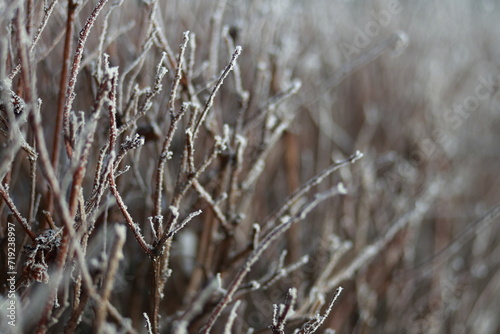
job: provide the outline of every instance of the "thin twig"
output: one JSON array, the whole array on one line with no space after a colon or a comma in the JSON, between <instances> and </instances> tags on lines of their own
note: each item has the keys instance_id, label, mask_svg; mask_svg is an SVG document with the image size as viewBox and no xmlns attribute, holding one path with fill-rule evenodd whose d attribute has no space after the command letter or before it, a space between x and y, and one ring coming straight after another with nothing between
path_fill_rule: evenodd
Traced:
<instances>
[{"instance_id":1,"label":"thin twig","mask_svg":"<svg viewBox=\"0 0 500 334\"><path fill-rule=\"evenodd\" d=\"M103 279L100 291L102 301L106 302L109 300L114 282L116 273L120 262L124 257L122 249L126 238L126 230L125 226L116 224L115 227L115 239L109 252L110 256L109 260L107 262L107 269ZM96 317L94 323L94 327L97 333L100 331L107 315L107 303L101 303L96 305L96 312L95 310Z\"/></svg>"},{"instance_id":2,"label":"thin twig","mask_svg":"<svg viewBox=\"0 0 500 334\"><path fill-rule=\"evenodd\" d=\"M34 51L35 47L41 36L41 35L44 30L51 15L58 1L59 0L53 0L49 6L44 10L44 15L38 29L33 38L29 51L31 53ZM16 66L15 66L11 73L8 75L7 80L12 83L13 78L18 74L21 69L21 65L20 63Z\"/></svg>"},{"instance_id":3,"label":"thin twig","mask_svg":"<svg viewBox=\"0 0 500 334\"><path fill-rule=\"evenodd\" d=\"M224 328L224 334L231 334L231 329L237 316L237 310L239 307L241 303L241 300L237 300L239 301L236 301L231 310L229 315L228 319Z\"/></svg>"},{"instance_id":4,"label":"thin twig","mask_svg":"<svg viewBox=\"0 0 500 334\"><path fill-rule=\"evenodd\" d=\"M277 305L273 305L274 310L273 315L272 325L270 327L273 333L278 334L285 334L285 326L287 317L293 313L297 298L297 290L294 288L290 288L288 291L285 302L284 304Z\"/></svg>"},{"instance_id":5,"label":"thin twig","mask_svg":"<svg viewBox=\"0 0 500 334\"><path fill-rule=\"evenodd\" d=\"M364 155L358 151L356 153L345 160L337 162L332 165L324 170L316 176L304 184L296 191L288 197L284 204L280 208L280 209L269 218L266 221L263 225L264 226L263 231L269 228L278 221L278 219L284 215L297 201L299 199L312 188L320 183L327 177L340 168L346 165L351 164L359 159Z\"/></svg>"},{"instance_id":6,"label":"thin twig","mask_svg":"<svg viewBox=\"0 0 500 334\"><path fill-rule=\"evenodd\" d=\"M76 95L75 90L77 78L80 70L80 66L83 55L84 47L91 30L100 12L108 0L99 0L79 34L79 38L75 52L74 58L72 63L70 75L66 91L66 98L63 111L63 127L68 157L71 157L73 148L73 142L74 138L70 138L70 115L72 106Z\"/></svg>"},{"instance_id":7,"label":"thin twig","mask_svg":"<svg viewBox=\"0 0 500 334\"><path fill-rule=\"evenodd\" d=\"M63 115L66 97L66 89L69 80L68 75L70 64L70 57L72 46L74 26L74 21L80 1L69 0L68 3L68 7L66 25L65 39L63 55L62 66L59 88L56 119L54 129L52 151L52 164L55 170L58 169L60 145L62 123L63 121ZM51 208L53 204L49 204L49 208ZM50 202L52 202L51 198Z\"/></svg>"},{"instance_id":8,"label":"thin twig","mask_svg":"<svg viewBox=\"0 0 500 334\"><path fill-rule=\"evenodd\" d=\"M115 181L114 170L113 172L112 167L108 178L109 182L109 186L111 191L117 202L118 207L122 213L127 223L135 238L138 242L143 251L150 256L153 256L152 248L144 239L142 235L138 224L134 223L133 219L127 209L126 205L125 205L121 196L117 189Z\"/></svg>"},{"instance_id":9,"label":"thin twig","mask_svg":"<svg viewBox=\"0 0 500 334\"><path fill-rule=\"evenodd\" d=\"M4 201L11 211L16 219L21 225L28 236L33 240L37 237L36 236L31 229L26 218L22 217L22 216L13 202L6 189L3 184L0 183L0 194L2 197Z\"/></svg>"},{"instance_id":10,"label":"thin twig","mask_svg":"<svg viewBox=\"0 0 500 334\"><path fill-rule=\"evenodd\" d=\"M200 333L206 334L210 332L217 319L232 300L234 294L246 276L265 250L294 223L303 220L308 214L312 210L320 203L329 198L340 193L344 193L343 187L336 187L324 193L317 194L311 202L305 204L295 216L289 218L269 232L265 238L261 241L259 245L248 257L244 264L240 269L233 280L230 284L225 295L219 302L211 314L207 322L200 331Z\"/></svg>"},{"instance_id":11,"label":"thin twig","mask_svg":"<svg viewBox=\"0 0 500 334\"><path fill-rule=\"evenodd\" d=\"M236 61L240 54L241 54L242 50L241 46L237 46L229 63L226 67L217 81L209 97L201 114L194 127L193 138L196 138L200 127L207 115L210 109L213 105L216 95L223 83L225 79L229 74L233 68Z\"/></svg>"},{"instance_id":12,"label":"thin twig","mask_svg":"<svg viewBox=\"0 0 500 334\"><path fill-rule=\"evenodd\" d=\"M183 104L178 114L172 114L171 117L170 127L163 143L162 149L158 163L156 183L155 199L154 216L161 216L161 207L163 187L163 181L165 165L168 159L171 158L172 152L169 151L172 140L178 125L179 120L183 117L188 107L188 104ZM155 229L158 236L162 233L159 226L156 226Z\"/></svg>"},{"instance_id":13,"label":"thin twig","mask_svg":"<svg viewBox=\"0 0 500 334\"><path fill-rule=\"evenodd\" d=\"M423 216L426 214L433 203L443 183L442 180L432 180L425 190L420 196L418 201L416 201L415 206L412 210L408 212L393 223L386 233L376 241L362 249L356 257L356 258L351 261L347 267L342 269L338 274L330 278L324 288L326 292L337 286L343 281L352 278L355 273L363 266L367 264L373 257L380 253L383 248L402 230L415 220L422 220Z\"/></svg>"},{"instance_id":14,"label":"thin twig","mask_svg":"<svg viewBox=\"0 0 500 334\"><path fill-rule=\"evenodd\" d=\"M312 319L303 325L299 331L298 330L297 334L311 334L316 332L324 322L331 312L332 309L335 302L338 298L343 290L343 288L342 287L338 287L334 297L333 298L327 308L325 312L322 316L318 314Z\"/></svg>"}]
</instances>

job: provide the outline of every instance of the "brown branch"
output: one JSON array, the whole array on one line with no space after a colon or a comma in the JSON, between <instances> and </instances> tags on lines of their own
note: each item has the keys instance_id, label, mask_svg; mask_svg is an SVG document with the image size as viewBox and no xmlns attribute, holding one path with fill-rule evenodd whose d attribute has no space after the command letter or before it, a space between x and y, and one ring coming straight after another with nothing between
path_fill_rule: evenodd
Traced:
<instances>
[{"instance_id":1,"label":"brown branch","mask_svg":"<svg viewBox=\"0 0 500 334\"><path fill-rule=\"evenodd\" d=\"M116 224L115 226L115 239L109 252L110 256L107 262L107 269L102 282L100 293L103 302L96 305L95 312L96 317L94 321L94 328L96 333L102 331L102 326L107 316L107 304L111 295L111 291L115 280L115 276L120 262L124 257L122 249L126 238L126 230L125 226Z\"/></svg>"},{"instance_id":2,"label":"brown branch","mask_svg":"<svg viewBox=\"0 0 500 334\"><path fill-rule=\"evenodd\" d=\"M67 155L71 158L74 143L73 142L74 138L70 138L70 115L72 106L76 95L75 90L78 73L79 74L81 62L83 55L84 47L91 30L100 12L108 0L99 0L79 34L79 39L76 48L66 92L66 98L63 111L63 127L65 139Z\"/></svg>"},{"instance_id":3,"label":"brown branch","mask_svg":"<svg viewBox=\"0 0 500 334\"><path fill-rule=\"evenodd\" d=\"M66 89L69 80L68 75L70 64L70 57L72 46L74 26L74 21L78 7L80 3L79 1L69 0L68 3L65 38L61 74L59 86L59 92L57 106L57 111L54 129L52 152L52 159L51 159L53 167L56 171L58 167L60 147L61 131L63 120L63 115L66 97ZM49 208L51 208L53 204L49 204ZM49 202L53 202L51 198Z\"/></svg>"},{"instance_id":4,"label":"brown branch","mask_svg":"<svg viewBox=\"0 0 500 334\"><path fill-rule=\"evenodd\" d=\"M209 97L201 114L194 127L193 138L196 138L200 127L214 103L215 97L218 91L222 85L225 79L229 74L232 70L236 61L240 54L241 54L242 50L241 46L237 46L229 63L226 67L217 81Z\"/></svg>"},{"instance_id":5,"label":"brown branch","mask_svg":"<svg viewBox=\"0 0 500 334\"><path fill-rule=\"evenodd\" d=\"M272 324L270 328L274 334L285 334L285 326L287 318L293 311L297 298L297 290L294 288L289 288L286 298L285 303L280 305L274 305L273 319Z\"/></svg>"},{"instance_id":6,"label":"brown branch","mask_svg":"<svg viewBox=\"0 0 500 334\"><path fill-rule=\"evenodd\" d=\"M171 123L163 144L158 165L156 184L154 216L155 217L161 215L161 205L162 193L164 170L166 162L170 157L171 153L169 151L170 145L172 141L174 133L177 128L177 124L184 114L188 106L187 104L183 104L178 114L174 113L176 94L182 75L182 70L184 55L189 39L189 32L185 32L184 35L177 61L177 66L174 81L173 81L167 105L171 119ZM157 236L163 233L160 226L155 226Z\"/></svg>"},{"instance_id":7,"label":"brown branch","mask_svg":"<svg viewBox=\"0 0 500 334\"><path fill-rule=\"evenodd\" d=\"M87 165L88 157L93 143L98 119L100 115L100 110L106 98L106 93L111 94L110 90L112 90L113 82L115 82L117 73L111 73L112 77L106 76L105 80L101 83L93 108L91 118L86 129L87 135L83 144L83 149L79 158L78 164L74 173L73 174L73 178L69 202L69 206L70 214L74 217L76 213L78 199L81 194L81 188ZM112 102L110 106L111 109Z\"/></svg>"},{"instance_id":8,"label":"brown branch","mask_svg":"<svg viewBox=\"0 0 500 334\"><path fill-rule=\"evenodd\" d=\"M344 193L343 186L339 186L323 193L317 194L312 201L303 205L300 211L294 216L289 218L269 232L265 238L261 241L259 245L248 257L244 264L240 269L233 280L230 284L224 296L219 302L211 314L207 322L200 331L200 333L207 334L210 332L217 319L232 300L235 293L252 267L259 259L264 251L280 236L286 231L288 230L293 223L303 220L308 214L312 210L320 203L329 198L340 193Z\"/></svg>"},{"instance_id":9,"label":"brown branch","mask_svg":"<svg viewBox=\"0 0 500 334\"><path fill-rule=\"evenodd\" d=\"M44 15L38 29L33 38L29 51L31 53L33 52L36 45L40 38L42 33L45 28L50 17L58 1L59 0L53 0L49 6L44 10ZM12 81L17 74L18 74L21 69L21 63L20 63L16 66L15 66L11 73L7 76L8 81Z\"/></svg>"},{"instance_id":10,"label":"brown branch","mask_svg":"<svg viewBox=\"0 0 500 334\"><path fill-rule=\"evenodd\" d=\"M10 197L6 188L4 188L4 185L0 183L0 194L2 197L4 201L11 211L16 219L21 225L25 231L28 236L33 240L37 237L36 236L31 229L26 218L22 217L22 216L15 205Z\"/></svg>"},{"instance_id":11,"label":"brown branch","mask_svg":"<svg viewBox=\"0 0 500 334\"><path fill-rule=\"evenodd\" d=\"M152 256L154 255L152 248L144 239L140 231L139 225L133 222L133 219L127 209L126 205L125 205L121 196L117 189L116 183L115 182L115 178L113 169L111 168L108 179L109 181L109 185L111 192L115 198L117 202L118 207L122 213L125 219L127 224L132 232L139 245L147 255Z\"/></svg>"},{"instance_id":12,"label":"brown branch","mask_svg":"<svg viewBox=\"0 0 500 334\"><path fill-rule=\"evenodd\" d=\"M335 163L327 168L304 184L300 188L287 198L285 202L278 211L269 217L263 225L264 226L263 230L269 229L272 225L276 223L280 217L281 217L290 210L293 205L307 192L315 186L319 184L327 177L340 168L346 165L351 164L359 159L364 155L358 151L356 153L345 160L340 161Z\"/></svg>"}]
</instances>

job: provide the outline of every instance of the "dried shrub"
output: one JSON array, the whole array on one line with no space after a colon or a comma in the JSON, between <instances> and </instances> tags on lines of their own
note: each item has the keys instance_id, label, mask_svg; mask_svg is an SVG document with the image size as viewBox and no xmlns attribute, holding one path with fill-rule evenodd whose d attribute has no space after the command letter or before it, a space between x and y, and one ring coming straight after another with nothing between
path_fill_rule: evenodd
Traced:
<instances>
[{"instance_id":1,"label":"dried shrub","mask_svg":"<svg viewBox=\"0 0 500 334\"><path fill-rule=\"evenodd\" d=\"M0 209L3 281L15 276L15 294L8 283L2 290L2 306L16 300L16 327L0 322L2 332L97 333L232 333L397 332L456 332L460 330L488 333L500 328L493 315L481 311L497 309L493 296L498 293L497 228L491 223L500 215L496 176L495 142L478 133L491 134L498 130L494 109L498 84L495 61L498 50L491 34L481 34L497 27L492 17L498 9L465 1L415 4L404 1L373 1L365 3L317 0L309 2L191 1L25 1L0 3L2 34L0 40ZM444 22L423 24L425 18L451 17L449 25L476 22L483 13L486 18L471 32L458 29L459 37L439 29ZM459 51L452 48L460 38L476 39ZM4 320L10 311L2 309Z\"/></svg>"}]
</instances>

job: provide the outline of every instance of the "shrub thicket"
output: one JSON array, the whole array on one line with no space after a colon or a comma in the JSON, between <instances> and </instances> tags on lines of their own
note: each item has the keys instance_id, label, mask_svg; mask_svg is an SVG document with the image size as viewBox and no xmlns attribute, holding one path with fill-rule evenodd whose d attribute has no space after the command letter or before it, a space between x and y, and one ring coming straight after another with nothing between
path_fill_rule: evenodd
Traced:
<instances>
[{"instance_id":1,"label":"shrub thicket","mask_svg":"<svg viewBox=\"0 0 500 334\"><path fill-rule=\"evenodd\" d=\"M424 332L487 333L498 332L498 228L492 222L499 216L498 165L496 102L498 56L495 2L443 1L304 1L155 1L21 0L0 2L0 234L2 245L2 332L35 333L314 333Z\"/></svg>"}]
</instances>

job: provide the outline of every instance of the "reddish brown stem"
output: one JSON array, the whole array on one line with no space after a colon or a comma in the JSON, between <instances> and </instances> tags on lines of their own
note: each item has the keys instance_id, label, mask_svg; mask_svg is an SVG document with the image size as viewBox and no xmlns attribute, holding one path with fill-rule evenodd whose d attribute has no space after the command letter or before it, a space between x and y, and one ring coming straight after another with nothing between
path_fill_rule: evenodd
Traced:
<instances>
[{"instance_id":1,"label":"reddish brown stem","mask_svg":"<svg viewBox=\"0 0 500 334\"><path fill-rule=\"evenodd\" d=\"M59 157L59 153L64 106L66 98L66 88L69 80L68 75L71 59L70 55L72 47L72 43L74 27L74 20L79 2L71 0L68 3L68 8L66 26L66 31L61 74L60 80L56 119L54 130L51 161L53 167L57 172ZM50 206L52 207L52 202Z\"/></svg>"},{"instance_id":2,"label":"reddish brown stem","mask_svg":"<svg viewBox=\"0 0 500 334\"><path fill-rule=\"evenodd\" d=\"M70 133L69 129L70 125L70 116L72 105L76 95L75 91L77 76L80 71L81 59L82 61L84 47L87 39L90 33L90 31L103 7L106 4L107 0L99 0L79 34L79 38L75 52L70 74L69 80L67 85L64 108L63 109L63 121L65 144L68 157L71 157L73 149L72 144L73 138L69 137Z\"/></svg>"},{"instance_id":3,"label":"reddish brown stem","mask_svg":"<svg viewBox=\"0 0 500 334\"><path fill-rule=\"evenodd\" d=\"M24 217L22 217L20 213L17 209L15 205L5 189L1 183L0 185L0 195L13 214L16 219L21 225L25 231L28 236L33 240L34 240L36 236L35 235L31 229L27 221Z\"/></svg>"}]
</instances>

